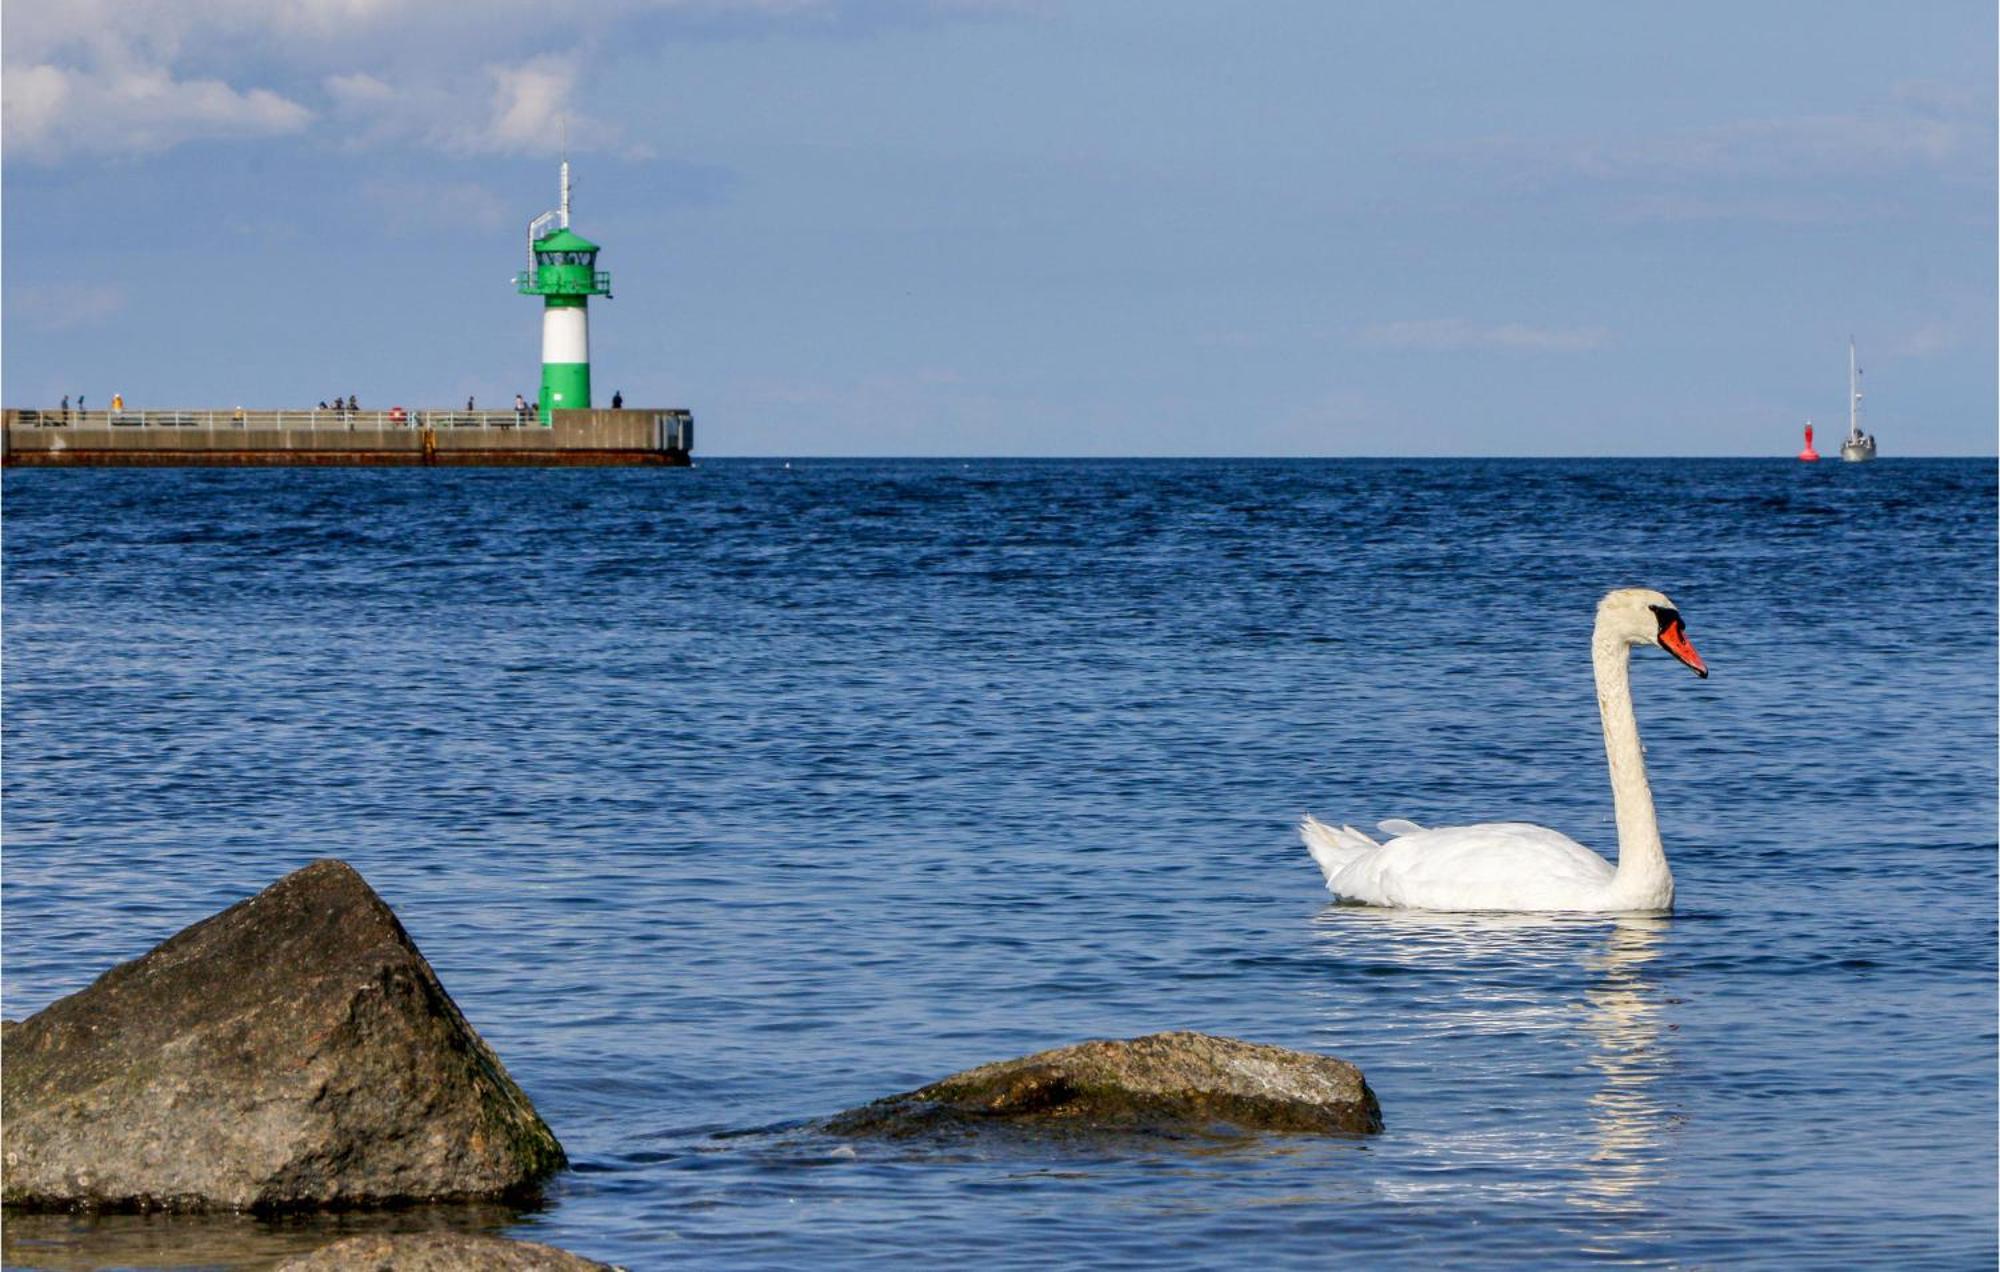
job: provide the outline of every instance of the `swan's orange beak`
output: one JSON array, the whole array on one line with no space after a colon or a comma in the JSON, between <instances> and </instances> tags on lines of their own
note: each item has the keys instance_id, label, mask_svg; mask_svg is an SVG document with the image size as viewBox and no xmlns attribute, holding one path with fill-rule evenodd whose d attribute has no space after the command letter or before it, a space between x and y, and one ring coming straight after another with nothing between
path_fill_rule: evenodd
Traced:
<instances>
[{"instance_id":1,"label":"swan's orange beak","mask_svg":"<svg viewBox=\"0 0 2000 1272\"><path fill-rule=\"evenodd\" d=\"M1699 676L1706 679L1708 673L1707 668L1687 637L1683 624L1676 615L1661 631L1659 637L1659 644Z\"/></svg>"}]
</instances>

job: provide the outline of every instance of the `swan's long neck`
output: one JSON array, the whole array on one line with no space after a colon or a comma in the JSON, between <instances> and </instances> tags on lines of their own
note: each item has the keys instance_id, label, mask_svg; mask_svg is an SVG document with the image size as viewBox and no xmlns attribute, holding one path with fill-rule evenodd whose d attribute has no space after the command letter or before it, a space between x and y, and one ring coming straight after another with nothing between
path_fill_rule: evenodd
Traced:
<instances>
[{"instance_id":1,"label":"swan's long neck","mask_svg":"<svg viewBox=\"0 0 2000 1272\"><path fill-rule=\"evenodd\" d=\"M1594 635L1592 651L1595 680L1613 796L1619 849L1613 889L1636 908L1667 908L1671 903L1673 883L1660 837L1629 686L1629 644L1601 632Z\"/></svg>"}]
</instances>

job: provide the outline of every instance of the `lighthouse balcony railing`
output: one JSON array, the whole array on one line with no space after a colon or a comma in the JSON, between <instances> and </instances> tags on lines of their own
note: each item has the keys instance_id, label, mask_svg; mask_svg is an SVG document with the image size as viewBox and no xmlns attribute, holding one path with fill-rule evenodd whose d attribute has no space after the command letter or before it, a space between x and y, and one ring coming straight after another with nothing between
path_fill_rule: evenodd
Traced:
<instances>
[{"instance_id":1,"label":"lighthouse balcony railing","mask_svg":"<svg viewBox=\"0 0 2000 1272\"><path fill-rule=\"evenodd\" d=\"M565 286L549 288L541 285L536 271L524 271L516 273L515 282L519 294L541 295L552 294L581 294L611 296L611 280L609 271L594 271L589 291L577 291Z\"/></svg>"}]
</instances>

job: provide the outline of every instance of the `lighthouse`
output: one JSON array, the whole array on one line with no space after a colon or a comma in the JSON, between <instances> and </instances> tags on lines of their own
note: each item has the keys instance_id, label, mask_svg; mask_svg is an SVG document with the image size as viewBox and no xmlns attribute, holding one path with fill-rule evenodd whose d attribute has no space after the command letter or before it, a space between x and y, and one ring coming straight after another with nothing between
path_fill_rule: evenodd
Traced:
<instances>
[{"instance_id":1,"label":"lighthouse","mask_svg":"<svg viewBox=\"0 0 2000 1272\"><path fill-rule=\"evenodd\" d=\"M591 404L587 301L593 294L611 298L609 273L595 269L599 246L572 232L570 226L570 172L566 155L560 166L560 203L558 209L540 214L528 224L528 269L515 277L518 293L544 297L541 389L539 397L539 419L544 426L551 424L554 409L588 409Z\"/></svg>"}]
</instances>

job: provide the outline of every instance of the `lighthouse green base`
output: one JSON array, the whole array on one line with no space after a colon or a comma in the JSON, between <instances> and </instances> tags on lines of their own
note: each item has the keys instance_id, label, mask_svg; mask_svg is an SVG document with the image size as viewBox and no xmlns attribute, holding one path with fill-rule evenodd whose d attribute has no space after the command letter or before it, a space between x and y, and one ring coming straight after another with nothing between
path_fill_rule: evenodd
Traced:
<instances>
[{"instance_id":1,"label":"lighthouse green base","mask_svg":"<svg viewBox=\"0 0 2000 1272\"><path fill-rule=\"evenodd\" d=\"M539 406L541 423L546 426L552 423L551 411L558 409L588 409L591 404L590 367L587 363L543 363Z\"/></svg>"}]
</instances>

